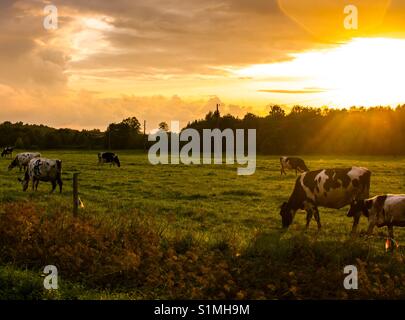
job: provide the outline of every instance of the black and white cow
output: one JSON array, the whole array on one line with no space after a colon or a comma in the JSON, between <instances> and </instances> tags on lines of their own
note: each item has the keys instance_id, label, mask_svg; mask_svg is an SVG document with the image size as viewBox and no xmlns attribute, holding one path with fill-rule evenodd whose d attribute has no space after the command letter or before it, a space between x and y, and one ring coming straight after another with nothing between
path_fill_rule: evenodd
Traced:
<instances>
[{"instance_id":1,"label":"black and white cow","mask_svg":"<svg viewBox=\"0 0 405 320\"><path fill-rule=\"evenodd\" d=\"M282 224L283 228L288 228L292 223L296 213L299 209L307 211L307 222L306 227L308 228L313 214L318 224L318 230L321 226L318 207L322 207L338 209L350 204L355 200L360 200L367 199L369 195L371 173L368 169L359 167L353 167L345 169L326 169L306 172L297 178L293 192L287 202L283 203L280 213L282 220ZM355 213L352 232L355 232L360 219L361 213Z\"/></svg>"},{"instance_id":2,"label":"black and white cow","mask_svg":"<svg viewBox=\"0 0 405 320\"><path fill-rule=\"evenodd\" d=\"M295 157L280 157L280 161L281 167L280 172L281 170L281 175L285 174L286 176L286 171L284 170L295 170L297 176L297 172L301 172L300 173L309 171L309 170L305 163L303 159Z\"/></svg>"},{"instance_id":3,"label":"black and white cow","mask_svg":"<svg viewBox=\"0 0 405 320\"><path fill-rule=\"evenodd\" d=\"M119 167L121 166L120 161L117 155L111 152L104 152L98 154L98 160L99 160L98 164L100 165L106 163L110 163L110 165L116 165Z\"/></svg>"},{"instance_id":4,"label":"black and white cow","mask_svg":"<svg viewBox=\"0 0 405 320\"><path fill-rule=\"evenodd\" d=\"M15 158L11 163L8 168L8 170L11 170L16 167L19 167L20 171L21 171L23 167L25 171L26 170L30 161L34 158L38 158L42 156L41 155L40 153L18 153Z\"/></svg>"},{"instance_id":5,"label":"black and white cow","mask_svg":"<svg viewBox=\"0 0 405 320\"><path fill-rule=\"evenodd\" d=\"M386 195L381 195L368 199L354 201L351 206L348 212L348 215L354 215L361 211L369 220L368 234L371 235L375 226L380 228L386 226L388 229L388 234L391 239L394 239L393 227L398 226L405 227L405 195L393 195L390 194Z\"/></svg>"},{"instance_id":6,"label":"black and white cow","mask_svg":"<svg viewBox=\"0 0 405 320\"><path fill-rule=\"evenodd\" d=\"M11 159L12 155L12 154L15 148L16 147L5 147L2 152L1 155L2 159L4 157L10 156Z\"/></svg>"},{"instance_id":7,"label":"black and white cow","mask_svg":"<svg viewBox=\"0 0 405 320\"><path fill-rule=\"evenodd\" d=\"M24 179L19 179L23 187L23 191L26 191L28 188L30 180L32 181L32 190L37 190L40 181L52 183L52 191L53 193L57 185L59 185L60 193L62 192L62 185L63 185L61 177L62 165L62 160L52 160L44 158L35 158L30 161L27 169L25 173Z\"/></svg>"}]
</instances>

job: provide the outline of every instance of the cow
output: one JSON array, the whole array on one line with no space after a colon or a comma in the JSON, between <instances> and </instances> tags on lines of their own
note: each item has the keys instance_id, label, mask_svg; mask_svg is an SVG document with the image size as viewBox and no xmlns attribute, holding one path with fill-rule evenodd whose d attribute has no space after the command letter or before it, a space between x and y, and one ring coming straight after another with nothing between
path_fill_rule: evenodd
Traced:
<instances>
[{"instance_id":1,"label":"cow","mask_svg":"<svg viewBox=\"0 0 405 320\"><path fill-rule=\"evenodd\" d=\"M353 201L347 215L354 215L361 211L368 219L369 223L368 230L368 235L371 235L375 226L380 228L386 226L388 229L388 236L392 241L394 238L393 226L398 226L405 227L405 195L397 195L389 194L385 195L381 195L368 199Z\"/></svg>"},{"instance_id":2,"label":"cow","mask_svg":"<svg viewBox=\"0 0 405 320\"><path fill-rule=\"evenodd\" d=\"M3 157L7 157L9 154L10 158L12 158L12 154L15 148L16 147L5 147L2 152L1 155L2 159Z\"/></svg>"},{"instance_id":3,"label":"cow","mask_svg":"<svg viewBox=\"0 0 405 320\"><path fill-rule=\"evenodd\" d=\"M60 194L62 191L62 185L63 185L61 177L62 165L62 160L54 160L43 158L33 158L29 163L23 179L18 179L22 184L24 193L28 188L30 180L32 181L32 190L37 190L40 181L52 183L52 189L51 193L53 193L57 185L59 185Z\"/></svg>"},{"instance_id":4,"label":"cow","mask_svg":"<svg viewBox=\"0 0 405 320\"><path fill-rule=\"evenodd\" d=\"M339 209L351 204L355 200L363 200L369 198L370 183L371 173L368 169L359 167L353 167L344 169L326 169L306 172L297 178L294 189L288 201L282 204L280 214L282 218L282 227L286 229L291 225L296 213L299 209L307 211L306 224L307 229L314 214L319 229L321 229L320 217L318 207L324 207L328 208ZM349 215L354 217L352 233L355 234L361 213L356 213L353 215Z\"/></svg>"},{"instance_id":5,"label":"cow","mask_svg":"<svg viewBox=\"0 0 405 320\"><path fill-rule=\"evenodd\" d=\"M37 158L41 157L41 154L39 153L18 153L15 158L11 163L8 168L9 171L16 167L19 167L20 171L20 173L22 169L26 170L31 159L32 160L33 158Z\"/></svg>"},{"instance_id":6,"label":"cow","mask_svg":"<svg viewBox=\"0 0 405 320\"><path fill-rule=\"evenodd\" d=\"M121 166L120 161L117 155L111 152L104 152L98 154L98 160L99 160L98 164L100 165L106 163L110 163L110 166L116 165L119 167Z\"/></svg>"},{"instance_id":7,"label":"cow","mask_svg":"<svg viewBox=\"0 0 405 320\"><path fill-rule=\"evenodd\" d=\"M301 158L293 157L280 157L280 161L281 167L280 172L281 170L281 175L285 174L286 176L286 169L291 170L295 170L296 176L298 172L303 173L309 171L309 170L305 163Z\"/></svg>"}]
</instances>

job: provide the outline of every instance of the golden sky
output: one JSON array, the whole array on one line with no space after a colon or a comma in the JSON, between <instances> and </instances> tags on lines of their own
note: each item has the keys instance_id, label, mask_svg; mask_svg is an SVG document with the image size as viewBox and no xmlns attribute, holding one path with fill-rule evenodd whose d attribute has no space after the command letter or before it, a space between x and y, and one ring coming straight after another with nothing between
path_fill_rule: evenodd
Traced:
<instances>
[{"instance_id":1,"label":"golden sky","mask_svg":"<svg viewBox=\"0 0 405 320\"><path fill-rule=\"evenodd\" d=\"M111 1L91 0L25 1L1 0L0 8L0 121L21 121L61 127L105 129L108 124L130 116L147 121L149 130L155 128L160 121L180 120L183 125L188 121L201 118L220 101L222 112L240 116L250 112L262 115L267 112L266 105L276 103L289 107L295 104L316 106L347 107L354 105L394 105L405 102L404 78L405 74L405 0L322 0L119 0ZM42 11L47 4L54 4L58 10L58 29L46 30L42 24L46 14ZM344 23L346 16L344 9L350 3L358 8L358 30L347 30Z\"/></svg>"}]
</instances>

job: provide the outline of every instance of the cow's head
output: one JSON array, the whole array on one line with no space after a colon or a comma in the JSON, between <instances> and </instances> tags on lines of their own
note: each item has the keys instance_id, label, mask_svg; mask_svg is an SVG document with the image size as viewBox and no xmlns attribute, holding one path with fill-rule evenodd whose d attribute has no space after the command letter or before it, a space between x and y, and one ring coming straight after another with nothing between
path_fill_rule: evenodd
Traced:
<instances>
[{"instance_id":1,"label":"cow's head","mask_svg":"<svg viewBox=\"0 0 405 320\"><path fill-rule=\"evenodd\" d=\"M115 164L119 167L120 167L120 161L118 157L119 156L114 156L113 160Z\"/></svg>"},{"instance_id":2,"label":"cow's head","mask_svg":"<svg viewBox=\"0 0 405 320\"><path fill-rule=\"evenodd\" d=\"M14 159L11 163L8 168L9 171L13 169L13 168L17 166L17 159L18 158Z\"/></svg>"},{"instance_id":3,"label":"cow's head","mask_svg":"<svg viewBox=\"0 0 405 320\"><path fill-rule=\"evenodd\" d=\"M349 209L347 213L347 216L350 217L356 216L357 214L362 213L365 215L363 216L369 217L369 210L371 209L372 205L372 200L353 200Z\"/></svg>"},{"instance_id":4,"label":"cow's head","mask_svg":"<svg viewBox=\"0 0 405 320\"><path fill-rule=\"evenodd\" d=\"M292 224L295 212L287 202L284 202L281 207L280 214L282 218L282 227L286 229L287 228Z\"/></svg>"},{"instance_id":5,"label":"cow's head","mask_svg":"<svg viewBox=\"0 0 405 320\"><path fill-rule=\"evenodd\" d=\"M29 179L30 181L28 171L26 171L24 177L24 179L18 178L18 179L22 185L24 193L28 188L29 184Z\"/></svg>"}]
</instances>

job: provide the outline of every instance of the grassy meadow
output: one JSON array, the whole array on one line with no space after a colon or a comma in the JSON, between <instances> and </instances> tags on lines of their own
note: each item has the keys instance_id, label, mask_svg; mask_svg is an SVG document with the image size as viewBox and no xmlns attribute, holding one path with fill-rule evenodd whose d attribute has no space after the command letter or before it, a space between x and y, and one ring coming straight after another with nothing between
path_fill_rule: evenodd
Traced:
<instances>
[{"instance_id":1,"label":"grassy meadow","mask_svg":"<svg viewBox=\"0 0 405 320\"><path fill-rule=\"evenodd\" d=\"M393 254L385 253L384 248L386 229L374 229L375 238L367 239L361 235L354 239L349 236L353 220L346 217L347 208L336 210L320 208L322 231L318 232L314 219L308 232L305 228L305 213L300 211L288 232L281 233L280 205L291 194L296 178L291 170L286 177L280 175L279 156L258 156L255 175L237 176L237 165L150 165L146 154L137 152L118 152L122 167L97 166L97 151L46 151L41 154L49 158L57 158L63 160L63 193L50 194L51 184L40 182L38 192L31 192L31 186L25 194L17 178L23 175L17 168L9 172L7 166L11 160L0 159L0 217L11 208L35 208L43 219L51 219L56 215L72 216L72 174L80 171L79 182L80 198L84 204L79 219L91 219L93 225L99 223L106 228L119 228L136 218L154 231L156 238L156 248L174 259L173 271L170 265L163 271L156 271L159 276L148 284L113 285L105 277L97 283L90 283L82 273L70 275L66 280L61 272L61 290L50 295L41 288L40 270L43 266L30 256L29 250L21 260L17 252L1 255L0 282L10 284L0 291L0 296L32 299L55 298L124 298L228 298L232 299L315 298L364 298L405 297L405 269L401 249ZM303 156L310 169L358 166L364 166L372 171L371 196L386 193L405 193L405 157L311 156ZM343 267L347 264L360 265L364 274L360 281L364 286L360 293L347 293L341 287L344 276ZM212 261L212 268L218 268L222 262L229 275L216 275L205 283L203 279L208 271L186 269L199 261ZM322 277L324 273L322 289L310 287L317 273ZM395 228L395 235L400 244L405 243L405 229ZM186 276L178 278L178 262L185 259L181 267ZM363 216L358 230L364 231L368 224ZM214 280L230 277L225 284L213 285ZM244 272L255 272L250 279L240 275ZM159 286L159 281L169 283L172 278L173 286ZM133 279L139 277L137 273L126 277ZM137 272L142 269L142 260L137 266ZM21 223L17 215L11 221ZM120 276L110 281L119 283ZM167 261L167 257L158 257ZM309 270L313 278L307 275Z\"/></svg>"}]
</instances>

